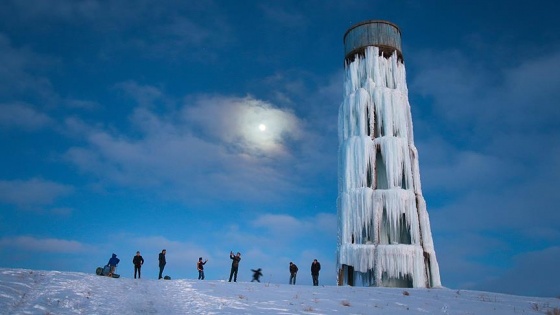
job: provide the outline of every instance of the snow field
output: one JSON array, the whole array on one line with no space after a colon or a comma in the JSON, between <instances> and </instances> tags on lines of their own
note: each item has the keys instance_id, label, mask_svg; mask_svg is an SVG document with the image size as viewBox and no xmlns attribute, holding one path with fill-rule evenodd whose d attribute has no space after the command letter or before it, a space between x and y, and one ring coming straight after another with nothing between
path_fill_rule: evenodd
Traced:
<instances>
[{"instance_id":1,"label":"snow field","mask_svg":"<svg viewBox=\"0 0 560 315\"><path fill-rule=\"evenodd\" d=\"M0 268L0 314L374 314L544 314L548 311L560 308L560 299L516 296L476 291L461 291L446 289L425 289L379 288L314 286L241 282L233 283L222 281L201 281L188 279L172 280L151 280L122 278L116 279L96 275L73 272L43 271Z\"/></svg>"}]
</instances>

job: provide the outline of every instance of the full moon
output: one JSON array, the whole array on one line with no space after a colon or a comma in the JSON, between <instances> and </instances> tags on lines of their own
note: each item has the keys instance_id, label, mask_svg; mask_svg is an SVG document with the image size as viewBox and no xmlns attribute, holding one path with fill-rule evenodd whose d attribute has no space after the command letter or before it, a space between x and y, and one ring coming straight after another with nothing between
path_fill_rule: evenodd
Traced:
<instances>
[{"instance_id":1,"label":"full moon","mask_svg":"<svg viewBox=\"0 0 560 315\"><path fill-rule=\"evenodd\" d=\"M266 129L266 125L262 124L261 123L258 127L260 131L265 131Z\"/></svg>"}]
</instances>

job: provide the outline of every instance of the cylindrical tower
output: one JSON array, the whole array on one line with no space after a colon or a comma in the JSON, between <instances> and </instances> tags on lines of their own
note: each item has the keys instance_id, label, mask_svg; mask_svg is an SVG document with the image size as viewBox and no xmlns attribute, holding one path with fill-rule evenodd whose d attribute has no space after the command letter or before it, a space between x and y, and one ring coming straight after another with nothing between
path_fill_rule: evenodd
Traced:
<instances>
[{"instance_id":1,"label":"cylindrical tower","mask_svg":"<svg viewBox=\"0 0 560 315\"><path fill-rule=\"evenodd\" d=\"M401 48L401 36L399 28L394 24L384 21L366 21L353 26L344 34L345 57L345 96L339 110L339 157L338 240L337 263L339 272L338 284L401 287L434 287L441 286L438 263L436 258L426 206L421 190L417 151L414 145L411 114L406 83L406 74Z\"/></svg>"},{"instance_id":2,"label":"cylindrical tower","mask_svg":"<svg viewBox=\"0 0 560 315\"><path fill-rule=\"evenodd\" d=\"M385 21L374 20L370 21L366 21L356 24L347 30L343 38L345 51L345 60L350 63L358 55L363 57L365 53L365 49L369 46L374 46L378 47L380 52L387 56L391 56L395 52L397 53L397 57L402 60L401 37L399 28L395 24Z\"/></svg>"}]
</instances>

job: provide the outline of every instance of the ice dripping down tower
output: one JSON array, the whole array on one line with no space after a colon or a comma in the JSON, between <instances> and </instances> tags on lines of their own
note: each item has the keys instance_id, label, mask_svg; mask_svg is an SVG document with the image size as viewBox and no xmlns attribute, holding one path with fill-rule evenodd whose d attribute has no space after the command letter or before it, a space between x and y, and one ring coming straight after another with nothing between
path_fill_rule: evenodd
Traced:
<instances>
[{"instance_id":1,"label":"ice dripping down tower","mask_svg":"<svg viewBox=\"0 0 560 315\"><path fill-rule=\"evenodd\" d=\"M439 268L436 258L425 201L422 195L417 151L414 144L412 123L399 28L390 22L382 21L367 21L352 26L344 35L345 59L344 100L339 109L339 151L338 242L337 260L339 285L354 285L400 287L441 287Z\"/></svg>"}]
</instances>

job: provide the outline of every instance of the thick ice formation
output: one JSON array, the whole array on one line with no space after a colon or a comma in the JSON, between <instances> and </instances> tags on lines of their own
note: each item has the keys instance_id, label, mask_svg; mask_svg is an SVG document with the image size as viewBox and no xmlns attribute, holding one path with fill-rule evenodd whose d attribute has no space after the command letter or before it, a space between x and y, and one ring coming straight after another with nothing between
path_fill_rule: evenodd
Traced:
<instances>
[{"instance_id":1,"label":"thick ice formation","mask_svg":"<svg viewBox=\"0 0 560 315\"><path fill-rule=\"evenodd\" d=\"M435 254L426 205L421 192L417 152L413 140L412 123L404 65L395 53L391 57L380 56L378 47L366 47L364 56L357 55L355 60L345 66L345 98L339 109L339 182L338 212L339 220L338 243L338 267L345 273L352 272L351 279L363 281L363 285L390 286L429 287L441 286L438 263Z\"/></svg>"}]
</instances>

